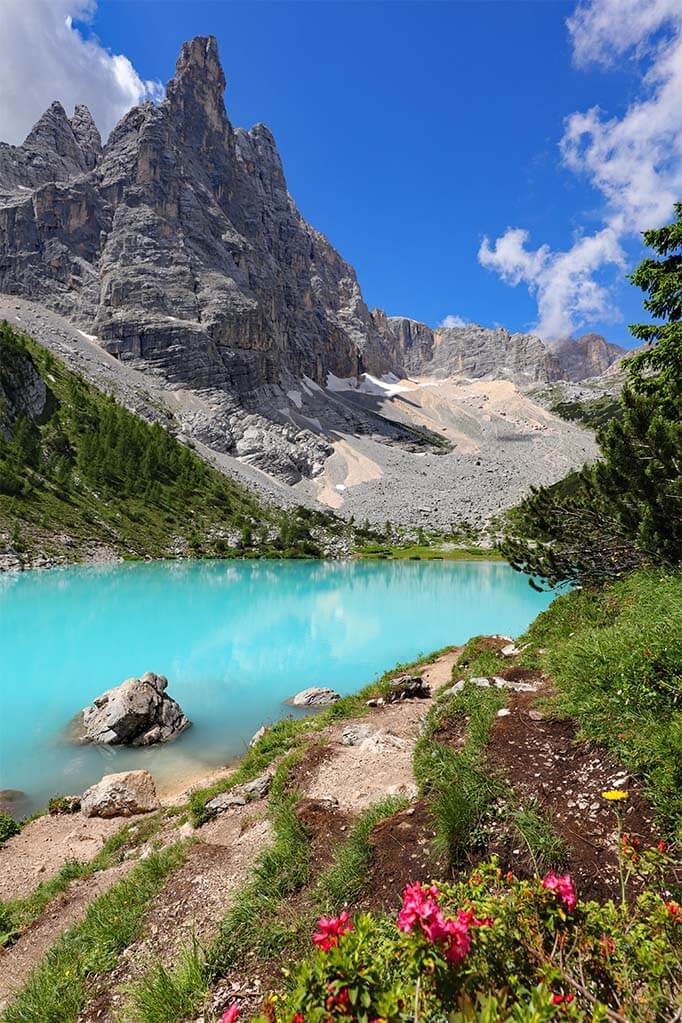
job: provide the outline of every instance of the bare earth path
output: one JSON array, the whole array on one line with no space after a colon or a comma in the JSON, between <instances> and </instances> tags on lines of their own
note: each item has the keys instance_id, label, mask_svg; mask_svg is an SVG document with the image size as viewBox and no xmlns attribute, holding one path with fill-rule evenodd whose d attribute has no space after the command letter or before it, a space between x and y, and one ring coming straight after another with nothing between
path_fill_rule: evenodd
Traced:
<instances>
[{"instance_id":1,"label":"bare earth path","mask_svg":"<svg viewBox=\"0 0 682 1023\"><path fill-rule=\"evenodd\" d=\"M430 706L429 700L413 700L375 708L359 724L370 730L370 734L362 741L354 745L344 745L343 732L348 726L348 721L334 726L321 734L328 739L332 754L318 766L305 790L305 796L316 799L334 799L338 804L340 809L358 813L387 796L398 795L413 799L418 793L412 770L412 756L422 721ZM430 684L433 693L450 682L452 668L460 651L456 650L444 655L423 671L423 677Z\"/></svg>"},{"instance_id":2,"label":"bare earth path","mask_svg":"<svg viewBox=\"0 0 682 1023\"><path fill-rule=\"evenodd\" d=\"M52 878L68 860L91 861L97 854L106 840L119 831L123 823L122 819L83 818L79 813L74 815L42 816L24 827L20 833L12 838L0 848L0 899L7 900L26 896L41 882Z\"/></svg>"}]
</instances>

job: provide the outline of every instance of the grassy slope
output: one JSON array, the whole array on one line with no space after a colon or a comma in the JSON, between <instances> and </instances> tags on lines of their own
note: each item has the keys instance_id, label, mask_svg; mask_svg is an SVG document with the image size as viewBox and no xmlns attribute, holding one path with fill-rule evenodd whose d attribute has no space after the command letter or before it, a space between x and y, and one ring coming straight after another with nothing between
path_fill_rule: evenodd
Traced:
<instances>
[{"instance_id":1,"label":"grassy slope","mask_svg":"<svg viewBox=\"0 0 682 1023\"><path fill-rule=\"evenodd\" d=\"M5 325L0 325L0 366L4 367L5 390L20 382L29 361L49 388L47 409L39 423L23 423L23 444L16 442L17 424L9 422L0 404L0 532L5 532L20 553L62 554L72 560L87 549L103 545L127 557L169 557L178 552L212 556L229 555L228 537L240 538L239 554L313 555L319 552L310 537L310 527L321 526L335 532L343 527L331 517L302 509L289 514L264 506L250 491L212 468L160 426L145 423L77 376L38 344Z\"/></svg>"},{"instance_id":2,"label":"grassy slope","mask_svg":"<svg viewBox=\"0 0 682 1023\"><path fill-rule=\"evenodd\" d=\"M560 597L532 623L523 640L530 645L521 659L529 666L539 666L552 677L559 691L558 708L579 721L584 736L612 749L633 772L644 779L658 811L674 830L682 819L682 574L659 571L640 572L600 591L577 591Z\"/></svg>"}]
</instances>

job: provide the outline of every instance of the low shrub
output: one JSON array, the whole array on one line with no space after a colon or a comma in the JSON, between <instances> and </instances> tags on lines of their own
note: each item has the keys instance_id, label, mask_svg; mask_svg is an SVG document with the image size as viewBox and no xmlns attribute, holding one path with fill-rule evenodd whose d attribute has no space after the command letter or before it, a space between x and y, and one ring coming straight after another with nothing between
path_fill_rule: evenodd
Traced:
<instances>
[{"instance_id":1,"label":"low shrub","mask_svg":"<svg viewBox=\"0 0 682 1023\"><path fill-rule=\"evenodd\" d=\"M681 908L650 889L630 907L579 902L570 877L552 874L523 881L501 871L494 859L457 884L407 885L397 920L369 914L322 919L313 940L318 949L294 968L285 993L265 1000L265 1013L258 1023L319 1023L331 1021L424 1021L449 1019L453 1023L541 1023L552 1020L654 1022L673 1018L678 991ZM666 870L666 854L655 854L659 871Z\"/></svg>"},{"instance_id":2,"label":"low shrub","mask_svg":"<svg viewBox=\"0 0 682 1023\"><path fill-rule=\"evenodd\" d=\"M3 811L0 811L0 846L9 838L18 833L20 828L16 821L7 813Z\"/></svg>"}]
</instances>

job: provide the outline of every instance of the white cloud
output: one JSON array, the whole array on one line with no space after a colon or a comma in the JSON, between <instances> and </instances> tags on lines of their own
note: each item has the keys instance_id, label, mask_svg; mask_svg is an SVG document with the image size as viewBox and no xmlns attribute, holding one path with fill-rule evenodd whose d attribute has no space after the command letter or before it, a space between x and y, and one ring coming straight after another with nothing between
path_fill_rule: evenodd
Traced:
<instances>
[{"instance_id":1,"label":"white cloud","mask_svg":"<svg viewBox=\"0 0 682 1023\"><path fill-rule=\"evenodd\" d=\"M467 321L458 315L454 314L450 314L445 316L443 320L438 325L439 328L450 328L463 327L467 325L468 321Z\"/></svg>"},{"instance_id":2,"label":"white cloud","mask_svg":"<svg viewBox=\"0 0 682 1023\"><path fill-rule=\"evenodd\" d=\"M534 251L527 248L528 231L512 227L491 246L487 237L479 249L479 261L513 285L524 282L537 300L539 319L537 329L545 337L562 337L592 320L617 317L607 286L594 277L608 265L625 269L624 241L646 228L658 226L671 216L673 202L682 195L682 3L678 0L590 0L579 5L567 22L577 66L597 63L607 66L627 54L641 63L642 73L639 94L621 118L607 118L598 107L568 116L560 146L563 163L576 173L583 174L604 198L603 227L591 235L579 235L565 252L552 252L546 244Z\"/></svg>"},{"instance_id":3,"label":"white cloud","mask_svg":"<svg viewBox=\"0 0 682 1023\"><path fill-rule=\"evenodd\" d=\"M624 269L625 259L616 233L608 227L596 234L579 238L566 252L552 252L546 244L534 251L527 248L528 231L510 228L490 246L489 238L485 237L477 255L482 265L499 273L503 280L513 285L524 282L537 300L539 318L536 330L544 338L563 338L569 336L578 324L597 319L616 319L618 314L611 304L608 290L594 279L593 274L606 264L613 263Z\"/></svg>"},{"instance_id":4,"label":"white cloud","mask_svg":"<svg viewBox=\"0 0 682 1023\"><path fill-rule=\"evenodd\" d=\"M74 21L89 22L96 12L97 0L1 0L0 60L0 139L17 144L23 140L32 126L54 99L60 100L70 114L76 103L86 103L104 137L129 108L146 98L159 99L164 92L160 83L142 80L127 57L110 53L96 38L85 38L74 25Z\"/></svg>"}]
</instances>

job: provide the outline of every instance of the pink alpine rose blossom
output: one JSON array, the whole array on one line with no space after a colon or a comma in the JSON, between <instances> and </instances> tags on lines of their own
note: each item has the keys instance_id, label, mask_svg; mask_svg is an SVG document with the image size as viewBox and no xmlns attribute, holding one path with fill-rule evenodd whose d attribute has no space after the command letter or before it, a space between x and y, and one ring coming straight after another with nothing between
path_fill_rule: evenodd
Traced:
<instances>
[{"instance_id":1,"label":"pink alpine rose blossom","mask_svg":"<svg viewBox=\"0 0 682 1023\"><path fill-rule=\"evenodd\" d=\"M237 1002L232 1002L229 1006L220 1019L220 1023L235 1023L240 1013L240 1008Z\"/></svg>"},{"instance_id":2,"label":"pink alpine rose blossom","mask_svg":"<svg viewBox=\"0 0 682 1023\"><path fill-rule=\"evenodd\" d=\"M345 910L337 917L333 917L321 916L318 922L318 931L313 934L312 939L313 943L319 947L324 951L326 951L338 944L340 936L354 928L348 914Z\"/></svg>"},{"instance_id":3,"label":"pink alpine rose blossom","mask_svg":"<svg viewBox=\"0 0 682 1023\"><path fill-rule=\"evenodd\" d=\"M550 871L543 880L543 887L559 896L566 906L569 912L575 908L577 901L572 880L569 874L559 876L554 871Z\"/></svg>"},{"instance_id":4,"label":"pink alpine rose blossom","mask_svg":"<svg viewBox=\"0 0 682 1023\"><path fill-rule=\"evenodd\" d=\"M398 928L407 934L417 927L431 944L441 945L448 961L455 966L464 960L471 947L471 938L469 932L470 926L487 926L493 923L490 918L479 920L475 918L472 911L459 911L456 918L445 917L438 901L440 891L434 886L425 887L418 882L405 887L403 894L403 905L398 915L397 924Z\"/></svg>"}]
</instances>

